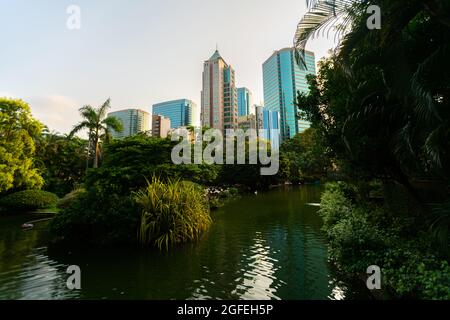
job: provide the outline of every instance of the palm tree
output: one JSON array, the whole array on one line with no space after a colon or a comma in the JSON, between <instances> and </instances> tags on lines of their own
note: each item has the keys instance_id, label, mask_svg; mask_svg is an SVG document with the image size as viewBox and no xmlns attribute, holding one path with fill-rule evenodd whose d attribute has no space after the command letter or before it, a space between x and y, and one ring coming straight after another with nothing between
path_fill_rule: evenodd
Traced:
<instances>
[{"instance_id":1,"label":"palm tree","mask_svg":"<svg viewBox=\"0 0 450 320\"><path fill-rule=\"evenodd\" d=\"M296 54L297 62L302 63L305 67L304 58L304 53L307 42L312 38L322 35L329 36L331 31L335 31L335 39L341 40L343 36L352 30L352 25L356 16L367 9L369 5L377 5L386 10L386 4L395 4L397 10L396 14L389 17L388 31L384 33L389 35L392 30L397 30L402 26L398 24L409 19L402 19L409 14L416 13L421 9L425 10L428 14L445 26L450 27L450 17L448 0L407 0L399 1L353 0L306 0L308 11L301 19L297 26L294 38L294 48L296 48ZM392 22L397 19L397 23Z\"/></svg>"},{"instance_id":2,"label":"palm tree","mask_svg":"<svg viewBox=\"0 0 450 320\"><path fill-rule=\"evenodd\" d=\"M349 24L351 20L351 7L357 2L368 2L363 0L306 0L308 11L301 19L297 26L296 32L294 38L294 48L296 48L296 55L297 63L302 64L306 67L304 60L304 53L307 42L312 38L325 34L329 37L330 31L336 31L335 37L340 39L344 33L349 30Z\"/></svg>"},{"instance_id":3,"label":"palm tree","mask_svg":"<svg viewBox=\"0 0 450 320\"><path fill-rule=\"evenodd\" d=\"M87 105L79 109L81 115L84 120L77 124L68 136L71 137L76 133L84 129L88 129L89 133L89 140L90 144L94 150L94 160L93 167L97 169L100 152L99 140L108 141L110 136L110 129L120 133L123 129L122 123L115 117L109 116L107 118L107 111L110 107L110 99L107 99L101 106L97 108Z\"/></svg>"},{"instance_id":4,"label":"palm tree","mask_svg":"<svg viewBox=\"0 0 450 320\"><path fill-rule=\"evenodd\" d=\"M389 129L389 145L396 160L396 167L407 170L403 175L415 177L432 174L437 170L440 176L450 175L448 163L450 134L450 114L448 106L449 87L448 76L450 45L448 40L450 8L450 2L441 0L367 0L339 1L326 0L322 1L308 1L308 11L298 25L294 42L301 63L307 41L312 37L329 32L333 26L338 28L346 36L341 39L333 56L334 71L342 74L342 83L346 84L350 93L348 104L352 104L354 108L346 108L348 117L340 135L351 155L353 150L346 139L358 135L364 129L366 133L373 133L378 131L367 132L377 118L385 129ZM368 15L365 11L369 5L379 5L382 13L382 30L368 30L366 23ZM370 70L374 72L372 76L363 76ZM419 171L414 167L423 167Z\"/></svg>"}]
</instances>

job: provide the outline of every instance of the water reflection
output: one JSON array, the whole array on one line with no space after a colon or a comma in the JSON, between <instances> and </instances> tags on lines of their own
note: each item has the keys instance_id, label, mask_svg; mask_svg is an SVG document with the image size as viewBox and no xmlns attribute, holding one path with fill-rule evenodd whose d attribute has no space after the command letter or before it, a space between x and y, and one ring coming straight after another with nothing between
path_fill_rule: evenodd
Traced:
<instances>
[{"instance_id":1,"label":"water reflection","mask_svg":"<svg viewBox=\"0 0 450 320\"><path fill-rule=\"evenodd\" d=\"M42 230L23 232L19 227L28 217L0 217L0 299L226 299L341 299L365 296L364 292L356 290L341 281L334 273L327 260L327 244L320 229L321 220L317 213L317 208L306 204L319 201L321 189L316 187L302 187L289 190L276 190L263 194L245 196L214 213L212 227L198 242L188 244L167 252L122 249L51 252L46 248ZM82 272L82 290L69 291L66 287L66 267L72 264L80 265Z\"/></svg>"},{"instance_id":2,"label":"water reflection","mask_svg":"<svg viewBox=\"0 0 450 320\"><path fill-rule=\"evenodd\" d=\"M261 232L256 232L254 238L254 244L249 247L248 253L243 253L241 262L244 266L241 270L243 274L242 278L238 278L234 281L237 282L236 289L231 293L234 295L238 295L240 299L248 300L255 299L281 299L275 295L277 289L275 273L278 268L276 267L277 260L271 257L271 253L270 246L265 245L266 241L263 237Z\"/></svg>"}]
</instances>

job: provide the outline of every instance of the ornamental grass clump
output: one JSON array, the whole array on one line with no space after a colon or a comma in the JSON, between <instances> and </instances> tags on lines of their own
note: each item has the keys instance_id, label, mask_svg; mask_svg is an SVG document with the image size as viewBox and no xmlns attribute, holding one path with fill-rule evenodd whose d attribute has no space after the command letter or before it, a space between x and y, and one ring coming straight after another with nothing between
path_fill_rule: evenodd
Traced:
<instances>
[{"instance_id":1,"label":"ornamental grass clump","mask_svg":"<svg viewBox=\"0 0 450 320\"><path fill-rule=\"evenodd\" d=\"M205 198L203 188L196 184L191 182L176 180L169 180L165 182L154 176L151 182L148 182L148 186L135 194L135 200L142 209L140 228L138 234L138 240L144 246L152 245L156 246L160 249L167 249L174 245L197 239L201 233L208 229L211 223L211 219L207 199Z\"/></svg>"}]
</instances>

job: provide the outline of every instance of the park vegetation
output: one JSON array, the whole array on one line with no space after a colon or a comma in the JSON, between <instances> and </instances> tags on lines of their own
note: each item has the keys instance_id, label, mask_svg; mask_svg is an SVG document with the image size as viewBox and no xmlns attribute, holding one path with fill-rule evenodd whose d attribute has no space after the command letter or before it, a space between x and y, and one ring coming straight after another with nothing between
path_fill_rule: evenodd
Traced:
<instances>
[{"instance_id":1,"label":"park vegetation","mask_svg":"<svg viewBox=\"0 0 450 320\"><path fill-rule=\"evenodd\" d=\"M318 76L309 76L310 94L299 93L297 100L299 115L309 120L321 146L330 159L336 182L328 185L322 196L320 213L324 220L324 228L330 243L330 257L343 272L364 274L369 265L378 265L381 269L385 291L398 298L450 299L449 239L450 217L450 73L449 55L450 51L450 3L446 1L396 1L374 0L341 2L338 10L321 6L321 15L313 10L300 22L296 38L301 62L306 39L316 32L324 31L336 14L345 18L340 30L347 30L338 47L330 57L321 61ZM382 8L382 29L368 30L366 7L374 4Z\"/></svg>"},{"instance_id":2,"label":"park vegetation","mask_svg":"<svg viewBox=\"0 0 450 320\"><path fill-rule=\"evenodd\" d=\"M307 38L316 32L323 32L333 17L342 14L343 38L330 57L321 61L318 76L308 75L309 94L299 93L296 101L298 116L311 122L311 128L280 145L280 170L278 176L260 176L260 165L172 164L171 152L176 143L171 140L138 135L119 140L111 139L110 129L121 130L116 119L107 117L109 100L97 108L86 106L79 110L83 119L68 136L50 132L32 116L28 104L20 100L0 98L0 207L16 212L58 206L61 210L49 225L55 244L71 244L95 246L130 245L168 249L178 244L198 239L211 223L210 208L219 206L221 200L240 191L253 191L288 182L296 184L329 181L322 196L320 212L324 222L323 229L330 242L330 259L344 272L362 275L371 264L380 266L388 294L398 298L450 299L449 242L450 212L450 61L450 5L449 1L389 0L341 1L329 7L322 2L309 1L312 11L300 22L295 41L300 65ZM372 4L382 8L382 29L368 30L366 7ZM88 132L86 140L73 135L83 128ZM218 195L210 190L221 190Z\"/></svg>"}]
</instances>

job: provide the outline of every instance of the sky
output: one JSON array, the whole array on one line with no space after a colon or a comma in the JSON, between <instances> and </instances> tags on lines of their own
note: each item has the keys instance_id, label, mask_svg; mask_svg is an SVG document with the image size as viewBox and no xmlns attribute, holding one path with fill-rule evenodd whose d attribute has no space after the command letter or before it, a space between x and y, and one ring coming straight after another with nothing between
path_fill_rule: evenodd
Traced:
<instances>
[{"instance_id":1,"label":"sky","mask_svg":"<svg viewBox=\"0 0 450 320\"><path fill-rule=\"evenodd\" d=\"M203 62L213 54L217 46L222 56L236 71L236 83L238 87L247 87L252 91L255 104L263 101L262 63L276 50L291 46L297 24L306 10L306 0L77 0L0 0L0 38L2 42L0 53L0 96L19 98L29 103L34 116L55 131L67 134L80 119L78 109L86 104L98 106L111 97L112 111L128 108L138 108L151 112L151 105L164 101L185 98L193 100L200 108ZM315 52L317 60L327 54L329 48L333 46L332 39L312 40L306 48ZM66 9L71 5L77 5L81 10L79 30L70 30L67 26L67 21L70 17Z\"/></svg>"}]
</instances>

